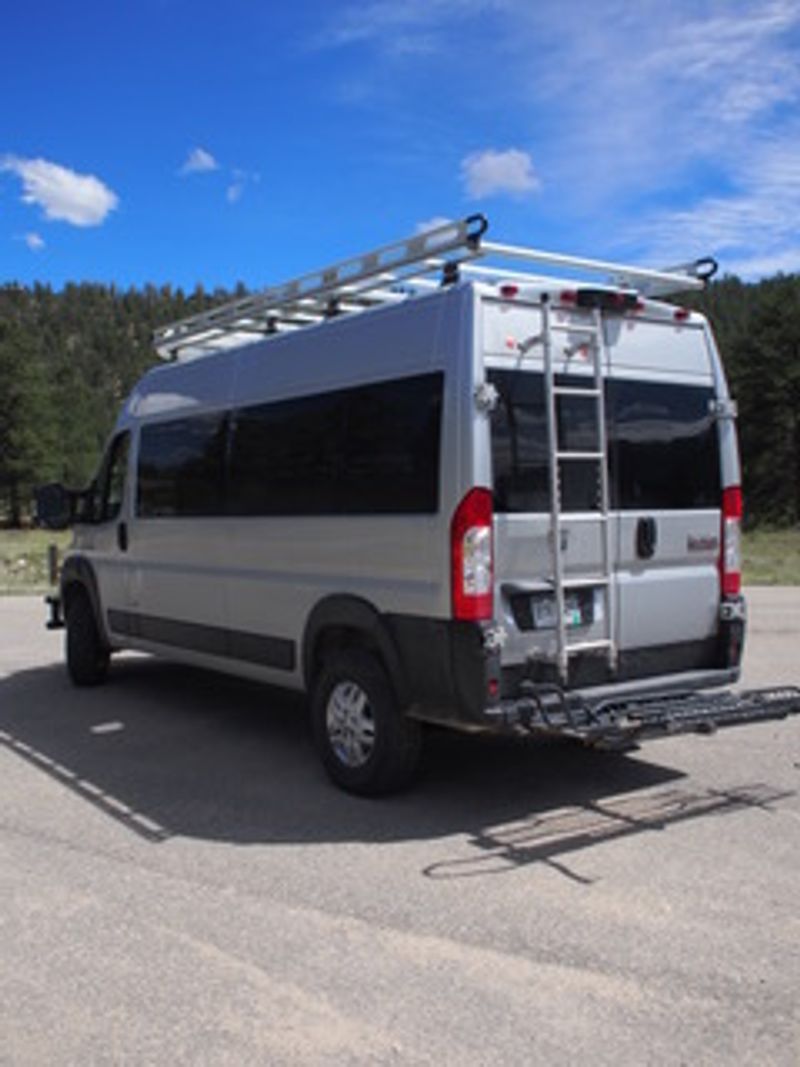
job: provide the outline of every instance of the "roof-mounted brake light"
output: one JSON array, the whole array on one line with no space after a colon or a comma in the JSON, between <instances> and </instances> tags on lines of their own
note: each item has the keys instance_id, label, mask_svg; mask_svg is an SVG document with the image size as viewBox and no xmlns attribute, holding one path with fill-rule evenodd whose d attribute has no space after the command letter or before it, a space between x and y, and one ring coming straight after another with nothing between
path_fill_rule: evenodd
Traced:
<instances>
[{"instance_id":1,"label":"roof-mounted brake light","mask_svg":"<svg viewBox=\"0 0 800 1067\"><path fill-rule=\"evenodd\" d=\"M644 304L636 291L630 290L596 289L583 287L573 290L563 290L559 295L560 303L582 308L598 309L610 312L640 311L644 309Z\"/></svg>"}]
</instances>

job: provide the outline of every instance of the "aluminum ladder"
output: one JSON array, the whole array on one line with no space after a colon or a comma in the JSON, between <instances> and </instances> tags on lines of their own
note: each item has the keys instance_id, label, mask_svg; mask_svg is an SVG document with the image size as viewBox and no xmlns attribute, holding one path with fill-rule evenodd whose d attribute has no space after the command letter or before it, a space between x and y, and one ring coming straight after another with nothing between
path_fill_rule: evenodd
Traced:
<instances>
[{"instance_id":1,"label":"aluminum ladder","mask_svg":"<svg viewBox=\"0 0 800 1067\"><path fill-rule=\"evenodd\" d=\"M542 303L542 336L545 396L547 420L550 499L550 526L549 535L552 563L552 579L556 616L555 628L556 640L555 657L561 684L568 684L570 658L582 653L604 654L611 672L616 669L618 652L615 639L616 591L613 573L612 540L603 363L604 349L602 312L599 307L592 308L587 323L555 322L550 302L545 298ZM562 471L565 465L577 462L589 462L597 466L599 494L593 511L571 515L570 522L590 521L600 524L600 572L578 578L565 577L563 551ZM595 409L595 449L581 451L565 448L559 429L558 403L561 397L592 399ZM572 590L602 589L604 606L602 635L589 640L571 640L566 615L566 594ZM592 374L589 386L558 383L554 362L554 334L578 335L582 340L576 347L585 350L590 359Z\"/></svg>"}]
</instances>

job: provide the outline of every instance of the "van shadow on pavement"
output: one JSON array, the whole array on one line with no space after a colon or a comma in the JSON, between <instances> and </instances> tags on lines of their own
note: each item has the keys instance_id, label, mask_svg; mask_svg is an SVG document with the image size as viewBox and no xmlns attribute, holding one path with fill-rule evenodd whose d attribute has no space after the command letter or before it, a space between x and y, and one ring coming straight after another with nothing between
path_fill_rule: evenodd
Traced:
<instances>
[{"instance_id":1,"label":"van shadow on pavement","mask_svg":"<svg viewBox=\"0 0 800 1067\"><path fill-rule=\"evenodd\" d=\"M557 857L602 840L657 829L679 820L772 803L782 795L760 784L723 792L695 792L674 784L684 776L641 757L598 753L567 743L539 743L513 738L477 737L437 729L428 735L422 777L407 793L374 801L345 796L328 782L312 749L303 701L299 697L259 685L145 657L127 656L114 660L107 684L94 689L74 689L61 665L24 670L0 680L0 743L149 842L157 843L178 835L236 843L374 842L433 839L465 832L474 846L474 858L429 868L430 878L465 877Z\"/></svg>"}]
</instances>

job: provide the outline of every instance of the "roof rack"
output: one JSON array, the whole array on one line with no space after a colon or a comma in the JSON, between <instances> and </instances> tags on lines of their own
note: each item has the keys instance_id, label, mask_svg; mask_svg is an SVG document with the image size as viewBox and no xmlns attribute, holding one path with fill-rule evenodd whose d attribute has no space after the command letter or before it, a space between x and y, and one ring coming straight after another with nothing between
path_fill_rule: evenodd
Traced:
<instances>
[{"instance_id":1,"label":"roof rack","mask_svg":"<svg viewBox=\"0 0 800 1067\"><path fill-rule=\"evenodd\" d=\"M379 305L400 302L421 291L457 281L460 273L490 280L509 279L557 284L554 278L515 271L503 266L473 265L470 261L487 255L504 262L516 260L603 276L608 284L634 288L647 297L701 288L716 269L715 261L707 258L664 271L635 267L482 240L489 224L484 215L476 214L437 227L258 292L156 329L153 340L158 355L165 360L193 358L252 341L254 334L271 335L301 328L340 314L358 312ZM425 276L439 275L439 282Z\"/></svg>"}]
</instances>

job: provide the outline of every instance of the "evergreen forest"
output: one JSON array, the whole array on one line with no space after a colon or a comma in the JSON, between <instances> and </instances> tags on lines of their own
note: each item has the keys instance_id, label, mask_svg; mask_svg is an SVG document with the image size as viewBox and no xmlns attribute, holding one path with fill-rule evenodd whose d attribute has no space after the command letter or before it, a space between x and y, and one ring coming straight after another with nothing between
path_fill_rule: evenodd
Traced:
<instances>
[{"instance_id":1,"label":"evergreen forest","mask_svg":"<svg viewBox=\"0 0 800 1067\"><path fill-rule=\"evenodd\" d=\"M157 360L151 342L153 328L243 294L246 290L205 292L200 286L189 294L169 286L122 290L112 285L70 284L58 292L44 285L0 287L0 524L15 527L30 523L33 486L55 480L76 488L86 484L92 475L120 405L139 375ZM708 314L714 326L738 409L747 525L787 526L800 524L800 275L780 275L751 284L727 276L685 301Z\"/></svg>"}]
</instances>

